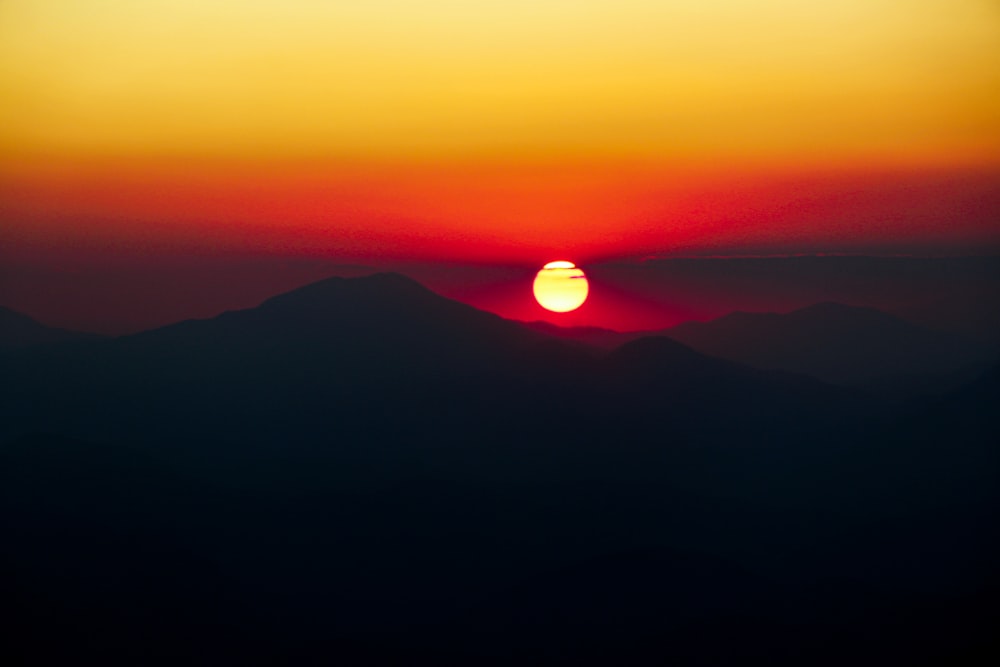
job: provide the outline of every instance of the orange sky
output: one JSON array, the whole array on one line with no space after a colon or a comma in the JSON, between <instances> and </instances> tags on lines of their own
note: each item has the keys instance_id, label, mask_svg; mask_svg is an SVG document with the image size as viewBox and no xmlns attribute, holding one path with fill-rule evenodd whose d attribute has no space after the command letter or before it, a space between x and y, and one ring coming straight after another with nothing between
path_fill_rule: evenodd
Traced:
<instances>
[{"instance_id":1,"label":"orange sky","mask_svg":"<svg viewBox=\"0 0 1000 667\"><path fill-rule=\"evenodd\" d=\"M1000 7L992 0L687 1L509 0L502 2L371 0L365 3L245 0L5 0L0 6L0 240L6 256L179 252L302 254L351 258L542 262L561 255L580 261L653 253L974 250L1000 241Z\"/></svg>"}]
</instances>

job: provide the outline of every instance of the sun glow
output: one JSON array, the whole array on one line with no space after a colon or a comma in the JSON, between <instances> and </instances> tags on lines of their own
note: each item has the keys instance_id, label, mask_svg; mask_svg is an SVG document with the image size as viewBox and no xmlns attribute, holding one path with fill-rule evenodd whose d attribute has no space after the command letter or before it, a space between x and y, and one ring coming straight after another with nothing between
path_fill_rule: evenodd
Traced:
<instances>
[{"instance_id":1,"label":"sun glow","mask_svg":"<svg viewBox=\"0 0 1000 667\"><path fill-rule=\"evenodd\" d=\"M537 274L533 284L534 296L539 304L544 308L550 311L562 313L576 310L586 301L589 291L589 284L583 271L576 267L574 263L563 260L548 262Z\"/></svg>"}]
</instances>

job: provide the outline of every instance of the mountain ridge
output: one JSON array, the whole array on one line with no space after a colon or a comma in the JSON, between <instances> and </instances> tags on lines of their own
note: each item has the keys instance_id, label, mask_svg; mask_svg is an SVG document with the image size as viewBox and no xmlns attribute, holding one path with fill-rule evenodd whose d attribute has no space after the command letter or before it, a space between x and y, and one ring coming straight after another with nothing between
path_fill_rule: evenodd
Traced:
<instances>
[{"instance_id":1,"label":"mountain ridge","mask_svg":"<svg viewBox=\"0 0 1000 667\"><path fill-rule=\"evenodd\" d=\"M0 305L0 348L22 348L30 346L71 341L97 340L106 338L98 334L76 331L44 325L28 315L7 307Z\"/></svg>"},{"instance_id":2,"label":"mountain ridge","mask_svg":"<svg viewBox=\"0 0 1000 667\"><path fill-rule=\"evenodd\" d=\"M809 377L713 358L668 337L642 336L609 352L548 336L436 295L404 279L384 276L361 282L323 281L247 309L96 344L39 346L0 360L0 524L5 527L0 553L0 610L12 623L13 664L42 663L165 664L294 664L573 664L825 664L913 662L958 663L955 652L994 647L997 537L996 368L960 392L902 407Z\"/></svg>"},{"instance_id":3,"label":"mountain ridge","mask_svg":"<svg viewBox=\"0 0 1000 667\"><path fill-rule=\"evenodd\" d=\"M664 397L693 408L690 417L677 413L677 418L694 423L696 416L711 408L684 394L686 387L698 387L697 395L709 401L714 393L728 397L727 407L749 416L747 405L755 405L761 415L776 414L781 401L800 402L799 392L809 396L828 412L857 408L864 404L850 393L805 376L794 379L707 356L681 343L663 338L639 339L607 355L579 346L571 346L517 323L436 294L400 274L379 274L360 278L331 278L273 297L255 308L223 313L214 318L187 321L77 349L54 349L12 365L10 376L23 378L23 387L11 390L10 405L36 415L49 401L66 407L61 411L81 423L94 421L80 406L75 393L89 393L88 401L107 407L137 402L152 414L198 407L198 418L218 429L224 414L238 414L267 395L275 416L254 415L254 419L277 420L279 414L308 413L317 419L323 410L341 415L353 423L382 403L400 403L408 415L432 414L434 401L448 405L449 418L461 424L470 419L458 414L472 397L454 393L459 385L472 395L501 394L510 411L525 410L547 420L540 407L551 404L567 415L611 388L621 394L643 393L642 402ZM140 429L144 418L137 412L124 415ZM489 410L489 406L474 400L475 410ZM750 400L739 401L742 391Z\"/></svg>"},{"instance_id":4,"label":"mountain ridge","mask_svg":"<svg viewBox=\"0 0 1000 667\"><path fill-rule=\"evenodd\" d=\"M929 330L878 310L830 302L823 302L785 313L750 313L737 311L708 322L687 322L660 332L707 354L742 362L758 368L780 369L808 374L834 384L859 385L881 378L902 374L954 372L990 360L989 352L979 345L950 334Z\"/></svg>"}]
</instances>

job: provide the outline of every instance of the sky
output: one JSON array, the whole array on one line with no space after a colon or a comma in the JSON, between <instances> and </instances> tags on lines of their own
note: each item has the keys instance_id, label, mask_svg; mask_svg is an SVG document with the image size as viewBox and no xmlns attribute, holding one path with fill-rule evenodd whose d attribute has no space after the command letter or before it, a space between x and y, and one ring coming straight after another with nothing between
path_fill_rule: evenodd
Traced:
<instances>
[{"instance_id":1,"label":"sky","mask_svg":"<svg viewBox=\"0 0 1000 667\"><path fill-rule=\"evenodd\" d=\"M190 258L323 260L379 266L422 261L533 268L557 258L587 264L655 256L833 253L948 255L995 253L1000 246L1000 5L994 0L688 0L321 1L311 0L2 0L0 7L0 258L8 267L0 295L31 290L31 277L47 270L88 275L120 265L120 279L151 263L181 271Z\"/></svg>"}]
</instances>

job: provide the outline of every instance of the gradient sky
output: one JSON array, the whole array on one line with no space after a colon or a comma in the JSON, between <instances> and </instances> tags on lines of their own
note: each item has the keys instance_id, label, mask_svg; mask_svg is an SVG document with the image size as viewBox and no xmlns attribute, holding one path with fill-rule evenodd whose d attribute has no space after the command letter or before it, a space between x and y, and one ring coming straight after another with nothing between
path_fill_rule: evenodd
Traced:
<instances>
[{"instance_id":1,"label":"gradient sky","mask_svg":"<svg viewBox=\"0 0 1000 667\"><path fill-rule=\"evenodd\" d=\"M209 255L333 258L358 262L442 261L537 266L556 257L586 263L646 255L850 252L949 254L994 252L1000 245L1000 5L994 0L688 0L323 1L319 0L2 0L0 15L0 260L40 266Z\"/></svg>"}]
</instances>

